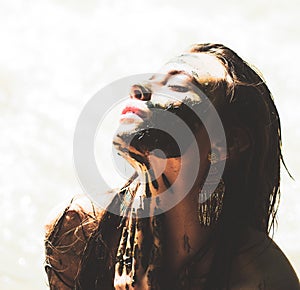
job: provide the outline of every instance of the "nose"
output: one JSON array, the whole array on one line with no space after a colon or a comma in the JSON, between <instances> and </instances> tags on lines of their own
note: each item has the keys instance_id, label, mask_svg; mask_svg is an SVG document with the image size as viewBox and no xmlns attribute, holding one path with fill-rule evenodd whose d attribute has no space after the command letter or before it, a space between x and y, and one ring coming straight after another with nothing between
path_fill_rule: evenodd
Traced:
<instances>
[{"instance_id":1,"label":"nose","mask_svg":"<svg viewBox=\"0 0 300 290\"><path fill-rule=\"evenodd\" d=\"M131 87L130 97L132 98L144 101L149 101L151 98L151 90L148 88L142 85L135 85Z\"/></svg>"}]
</instances>

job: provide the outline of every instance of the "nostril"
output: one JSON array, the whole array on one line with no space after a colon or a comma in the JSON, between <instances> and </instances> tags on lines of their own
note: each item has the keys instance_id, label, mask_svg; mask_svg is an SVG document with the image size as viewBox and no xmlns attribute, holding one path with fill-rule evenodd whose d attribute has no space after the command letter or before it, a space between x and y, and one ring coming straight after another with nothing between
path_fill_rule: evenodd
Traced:
<instances>
[{"instance_id":1,"label":"nostril","mask_svg":"<svg viewBox=\"0 0 300 290\"><path fill-rule=\"evenodd\" d=\"M132 87L131 92L131 97L137 99L141 100L146 101L150 100L151 96L151 91L148 89L140 85L136 85Z\"/></svg>"},{"instance_id":2,"label":"nostril","mask_svg":"<svg viewBox=\"0 0 300 290\"><path fill-rule=\"evenodd\" d=\"M142 99L143 95L142 91L136 89L136 90L133 91L134 97L138 99Z\"/></svg>"},{"instance_id":3,"label":"nostril","mask_svg":"<svg viewBox=\"0 0 300 290\"><path fill-rule=\"evenodd\" d=\"M151 99L151 92L147 91L145 91L144 93L143 91L143 96L144 100L148 101L149 100Z\"/></svg>"}]
</instances>

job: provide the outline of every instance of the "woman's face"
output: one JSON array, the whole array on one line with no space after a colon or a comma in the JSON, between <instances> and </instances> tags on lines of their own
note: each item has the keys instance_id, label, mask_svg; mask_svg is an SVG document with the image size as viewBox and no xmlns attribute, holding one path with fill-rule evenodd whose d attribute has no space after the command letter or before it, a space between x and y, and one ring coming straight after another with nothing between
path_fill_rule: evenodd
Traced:
<instances>
[{"instance_id":1,"label":"woman's face","mask_svg":"<svg viewBox=\"0 0 300 290\"><path fill-rule=\"evenodd\" d=\"M205 101L206 97L204 93L211 88L215 87L215 83L219 80L225 79L225 69L218 59L211 55L202 53L186 53L172 60L162 67L162 69L142 84L135 84L132 86L129 98L124 107L120 119L120 125L115 140L115 144L120 144L120 139L133 146L140 151L151 151L155 149L160 149L167 155L174 156L179 154L178 150L172 137L175 132L181 131L180 135L185 136L186 129L186 125L193 131L199 127L201 122L197 118L193 112L193 108L200 107ZM186 137L186 146L190 141Z\"/></svg>"}]
</instances>

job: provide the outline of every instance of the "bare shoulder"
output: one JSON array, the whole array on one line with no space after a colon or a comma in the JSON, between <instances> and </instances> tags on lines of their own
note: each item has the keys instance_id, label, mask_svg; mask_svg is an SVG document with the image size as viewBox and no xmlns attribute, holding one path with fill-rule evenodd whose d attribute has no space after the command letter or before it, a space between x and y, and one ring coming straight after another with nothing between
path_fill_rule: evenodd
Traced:
<instances>
[{"instance_id":1,"label":"bare shoulder","mask_svg":"<svg viewBox=\"0 0 300 290\"><path fill-rule=\"evenodd\" d=\"M78 196L73 198L71 202L62 210L55 214L55 217L50 219L45 226L45 244L46 258L45 269L48 277L50 289L73 289L75 279L78 273L78 267L85 247L90 236L98 226L103 210L97 207L85 196Z\"/></svg>"},{"instance_id":2,"label":"bare shoulder","mask_svg":"<svg viewBox=\"0 0 300 290\"><path fill-rule=\"evenodd\" d=\"M299 281L297 276L293 268L285 255L272 239L268 238L265 233L252 232L251 236L249 240L253 242L250 248L242 250L235 261L233 266L232 277L233 285L232 289L250 289L283 290L287 289L292 290L300 290Z\"/></svg>"},{"instance_id":3,"label":"bare shoulder","mask_svg":"<svg viewBox=\"0 0 300 290\"><path fill-rule=\"evenodd\" d=\"M45 226L46 239L52 236L63 235L67 235L71 232L78 232L78 226L85 230L87 233L93 230L97 224L99 219L104 211L96 206L87 196L83 195L79 195L74 197L73 197L71 201L66 205L62 207L61 205L55 209Z\"/></svg>"}]
</instances>

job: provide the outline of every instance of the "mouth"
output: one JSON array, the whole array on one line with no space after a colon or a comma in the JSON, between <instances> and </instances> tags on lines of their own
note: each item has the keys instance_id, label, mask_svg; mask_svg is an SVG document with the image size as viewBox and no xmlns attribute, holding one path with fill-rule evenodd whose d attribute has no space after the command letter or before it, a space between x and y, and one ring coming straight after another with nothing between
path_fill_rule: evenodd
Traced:
<instances>
[{"instance_id":1,"label":"mouth","mask_svg":"<svg viewBox=\"0 0 300 290\"><path fill-rule=\"evenodd\" d=\"M143 121L148 118L149 118L149 114L150 112L146 105L144 104L129 104L122 110L121 114L120 123L128 123L139 122Z\"/></svg>"}]
</instances>

